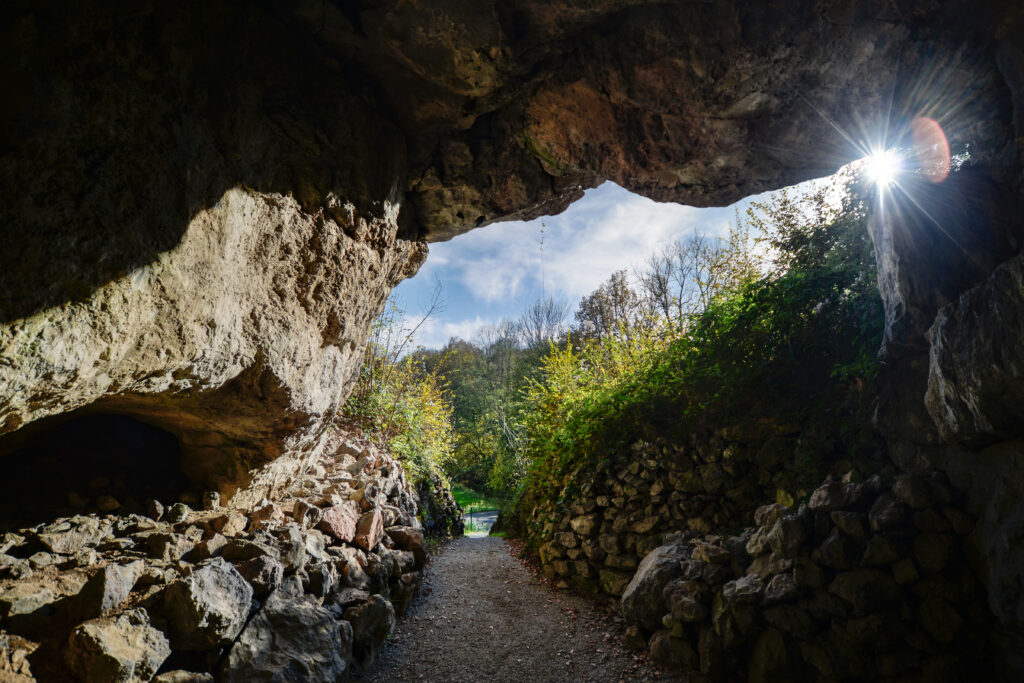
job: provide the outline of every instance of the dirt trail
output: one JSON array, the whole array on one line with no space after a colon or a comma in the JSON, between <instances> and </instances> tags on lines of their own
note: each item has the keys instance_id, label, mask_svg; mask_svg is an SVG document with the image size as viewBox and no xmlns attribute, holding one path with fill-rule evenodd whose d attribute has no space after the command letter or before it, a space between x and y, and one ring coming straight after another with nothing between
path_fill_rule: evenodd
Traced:
<instances>
[{"instance_id":1,"label":"dirt trail","mask_svg":"<svg viewBox=\"0 0 1024 683\"><path fill-rule=\"evenodd\" d=\"M506 681L510 682L671 680L653 673L644 659L622 649L622 626L591 600L552 589L538 579L512 555L506 540L495 537L464 537L452 542L428 566L423 593L403 618L372 669L355 678L370 681Z\"/></svg>"}]
</instances>

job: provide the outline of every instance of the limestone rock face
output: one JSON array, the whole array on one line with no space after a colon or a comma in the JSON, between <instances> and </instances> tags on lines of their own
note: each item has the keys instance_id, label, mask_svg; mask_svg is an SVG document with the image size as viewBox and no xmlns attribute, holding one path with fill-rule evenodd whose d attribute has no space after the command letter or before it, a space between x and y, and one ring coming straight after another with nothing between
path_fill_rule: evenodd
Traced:
<instances>
[{"instance_id":1,"label":"limestone rock face","mask_svg":"<svg viewBox=\"0 0 1024 683\"><path fill-rule=\"evenodd\" d=\"M1 355L11 360L0 369L0 382L5 388L0 409L8 427L87 406L131 413L177 434L183 447L183 469L194 479L229 491L246 480L250 466L267 463L282 454L311 450L343 397L360 360L366 332L389 289L416 268L423 249L394 240L393 217L360 226L378 246L350 238L334 220L305 213L294 199L234 189L226 192L216 205L194 217L180 244L154 261L96 290L89 300L42 312L0 330Z\"/></svg>"},{"instance_id":2,"label":"limestone rock face","mask_svg":"<svg viewBox=\"0 0 1024 683\"><path fill-rule=\"evenodd\" d=\"M1018 256L997 269L987 280L940 310L928 334L930 343L928 387L925 400L929 412L943 437L970 446L977 446L1024 435L1024 345L1020 337L1024 324L1024 256Z\"/></svg>"},{"instance_id":3,"label":"limestone rock face","mask_svg":"<svg viewBox=\"0 0 1024 683\"><path fill-rule=\"evenodd\" d=\"M830 172L859 155L838 130L881 129L892 113L897 136L908 116L936 113L934 103L954 100L972 116L945 126L953 146L967 142L1001 216L1019 163L1012 144L1024 96L1012 3L956 1L935 13L930 3L826 5L798 0L771 7L748 3L536 2L419 3L402 0L374 3L141 2L109 14L61 1L12 7L0 33L8 96L0 104L0 222L5 240L0 269L0 454L9 452L52 419L77 410L128 414L175 434L190 478L234 506L251 506L326 447L325 428L351 387L371 322L392 286L415 272L426 251L419 239L442 239L494 221L556 213L605 178L658 200L709 206ZM1018 243L983 212L976 223L992 231L954 235L972 254L966 261L934 234L915 243L912 231L879 230L876 235L891 330L928 328L933 312L980 279ZM925 278L926 258L940 252L952 266Z\"/></svg>"}]
</instances>

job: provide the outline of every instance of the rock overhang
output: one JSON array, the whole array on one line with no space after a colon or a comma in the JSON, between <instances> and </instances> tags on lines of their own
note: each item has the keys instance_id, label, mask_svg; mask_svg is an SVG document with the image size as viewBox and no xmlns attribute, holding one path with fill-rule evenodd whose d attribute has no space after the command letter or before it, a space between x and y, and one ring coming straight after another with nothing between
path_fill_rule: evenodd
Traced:
<instances>
[{"instance_id":1,"label":"rock overhang","mask_svg":"<svg viewBox=\"0 0 1024 683\"><path fill-rule=\"evenodd\" d=\"M903 3L672 4L613 0L585 6L569 2L283 3L174 6L150 2L105 14L63 2L12 6L4 40L12 95L0 109L5 126L0 167L8 195L2 215L10 247L3 256L0 430L9 434L38 419L93 404L148 419L177 434L196 464L228 449L238 455L200 476L228 492L253 479L251 472L285 454L312 453L351 385L370 323L391 287L416 270L426 251L418 240L441 240L490 222L556 213L606 178L659 201L712 205L830 173L863 151L857 147L918 115L936 117L953 143L971 143L972 164L993 183L1019 192L1020 154L1013 141L1021 117L1021 18L1011 2ZM922 341L926 320L911 330Z\"/></svg>"}]
</instances>

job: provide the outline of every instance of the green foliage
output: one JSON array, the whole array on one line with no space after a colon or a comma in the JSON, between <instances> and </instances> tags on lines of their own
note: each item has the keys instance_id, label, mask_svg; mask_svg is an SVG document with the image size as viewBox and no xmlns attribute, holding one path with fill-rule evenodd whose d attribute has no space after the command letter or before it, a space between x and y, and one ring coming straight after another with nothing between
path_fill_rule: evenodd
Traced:
<instances>
[{"instance_id":1,"label":"green foliage","mask_svg":"<svg viewBox=\"0 0 1024 683\"><path fill-rule=\"evenodd\" d=\"M861 189L851 178L840 206L831 205L824 191L801 197L778 194L771 202L755 205L728 241L717 271L713 257L701 265L704 283L716 283L710 295L684 319L670 318L640 334L607 336L553 349L543 361L541 377L529 384L520 409L527 457L533 463L519 507L528 510L532 502L559 499L577 472L613 455L637 439L679 439L690 433L718 429L756 416L815 427L830 458L853 456L871 439L866 419L874 397L875 357L883 323Z\"/></svg>"},{"instance_id":2,"label":"green foliage","mask_svg":"<svg viewBox=\"0 0 1024 683\"><path fill-rule=\"evenodd\" d=\"M429 474L442 474L444 466L452 459L455 437L446 381L439 373L426 371L412 357L400 358L401 344L394 341L402 338L400 331L402 313L393 303L376 325L367 348L357 384L344 408L344 418L359 427L372 439L389 449L404 465L414 480L418 481Z\"/></svg>"},{"instance_id":3,"label":"green foliage","mask_svg":"<svg viewBox=\"0 0 1024 683\"><path fill-rule=\"evenodd\" d=\"M465 510L471 509L478 511L496 510L500 509L500 502L466 487L455 483L451 488L454 497L459 506Z\"/></svg>"}]
</instances>

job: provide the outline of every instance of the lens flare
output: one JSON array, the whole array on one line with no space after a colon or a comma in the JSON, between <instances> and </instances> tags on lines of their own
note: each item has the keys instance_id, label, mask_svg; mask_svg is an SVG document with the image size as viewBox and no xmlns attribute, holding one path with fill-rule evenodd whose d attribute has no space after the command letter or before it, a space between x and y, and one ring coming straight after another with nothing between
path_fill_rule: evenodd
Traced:
<instances>
[{"instance_id":1,"label":"lens flare","mask_svg":"<svg viewBox=\"0 0 1024 683\"><path fill-rule=\"evenodd\" d=\"M922 172L928 180L934 183L940 183L948 177L951 163L949 143L941 127L935 120L925 117L921 117L913 120L911 127L911 132L914 148L914 155Z\"/></svg>"},{"instance_id":2,"label":"lens flare","mask_svg":"<svg viewBox=\"0 0 1024 683\"><path fill-rule=\"evenodd\" d=\"M869 177L880 187L887 187L895 181L897 173L900 171L902 164L900 156L894 150L882 150L870 154L865 161L865 169Z\"/></svg>"}]
</instances>

